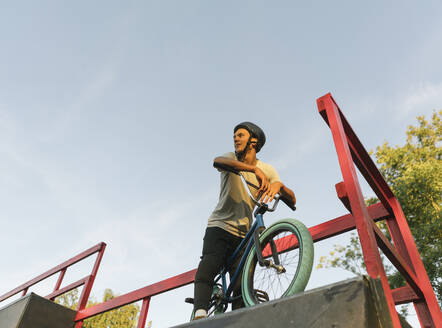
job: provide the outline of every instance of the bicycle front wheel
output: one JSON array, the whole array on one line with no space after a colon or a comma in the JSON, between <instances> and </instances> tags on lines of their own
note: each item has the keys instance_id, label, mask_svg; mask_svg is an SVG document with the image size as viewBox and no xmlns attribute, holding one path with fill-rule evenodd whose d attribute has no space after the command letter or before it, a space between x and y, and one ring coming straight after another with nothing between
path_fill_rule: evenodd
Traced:
<instances>
[{"instance_id":1,"label":"bicycle front wheel","mask_svg":"<svg viewBox=\"0 0 442 328\"><path fill-rule=\"evenodd\" d=\"M246 260L242 277L242 296L246 306L250 306L267 301L289 296L304 290L306 286L310 276L313 264L314 251L312 238L307 228L300 221L293 219L283 219L273 224L263 231L260 237L260 244L265 265L261 266L258 262L255 245L253 246Z\"/></svg>"}]
</instances>

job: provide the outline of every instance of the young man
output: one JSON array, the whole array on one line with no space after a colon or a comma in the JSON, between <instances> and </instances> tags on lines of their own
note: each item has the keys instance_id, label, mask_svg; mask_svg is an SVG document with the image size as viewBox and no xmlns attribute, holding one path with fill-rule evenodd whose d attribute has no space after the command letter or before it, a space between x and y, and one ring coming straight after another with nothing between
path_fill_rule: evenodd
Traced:
<instances>
[{"instance_id":1,"label":"young man","mask_svg":"<svg viewBox=\"0 0 442 328\"><path fill-rule=\"evenodd\" d=\"M221 171L221 188L219 201L208 221L208 225L205 234L202 255L195 278L194 291L194 299L195 319L200 319L206 317L215 277L225 262L233 253L250 228L253 219L252 214L254 205L241 181L240 177L235 174L225 171ZM293 192L282 183L276 170L272 166L257 159L256 155L264 145L266 140L264 132L256 125L250 122L244 122L237 125L234 129L234 143L235 153L228 153L214 159L214 162L241 171L246 180L261 187L257 190L250 188L252 195L256 198L258 193L262 192L261 200L265 202L272 201L274 197L278 193L295 204L296 200ZM232 304L233 309L241 307L242 303L240 298ZM234 294L240 296L240 286L236 286Z\"/></svg>"}]
</instances>

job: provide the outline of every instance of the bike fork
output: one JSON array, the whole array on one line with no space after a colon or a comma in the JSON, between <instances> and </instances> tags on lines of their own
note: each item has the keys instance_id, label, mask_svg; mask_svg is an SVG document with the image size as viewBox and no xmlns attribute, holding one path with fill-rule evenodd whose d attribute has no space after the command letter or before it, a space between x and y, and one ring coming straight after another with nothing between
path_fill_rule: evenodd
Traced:
<instances>
[{"instance_id":1,"label":"bike fork","mask_svg":"<svg viewBox=\"0 0 442 328\"><path fill-rule=\"evenodd\" d=\"M278 273L281 273L286 272L285 271L284 267L280 265L280 262L278 256L277 248L275 242L271 238L269 245L270 243L270 248L273 260L273 262L269 260L263 258L262 253L262 249L259 240L259 235L264 229L264 227L260 227L260 228L255 230L253 236L254 241L255 245L258 262L260 266L271 267L276 269Z\"/></svg>"}]
</instances>

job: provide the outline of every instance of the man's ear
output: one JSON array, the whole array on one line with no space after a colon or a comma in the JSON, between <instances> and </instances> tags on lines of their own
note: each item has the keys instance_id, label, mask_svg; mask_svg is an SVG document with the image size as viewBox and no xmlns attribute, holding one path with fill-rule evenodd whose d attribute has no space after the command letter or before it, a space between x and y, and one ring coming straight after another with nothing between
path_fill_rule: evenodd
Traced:
<instances>
[{"instance_id":1,"label":"man's ear","mask_svg":"<svg viewBox=\"0 0 442 328\"><path fill-rule=\"evenodd\" d=\"M258 140L257 138L251 138L250 140L250 144L256 149L257 144Z\"/></svg>"}]
</instances>

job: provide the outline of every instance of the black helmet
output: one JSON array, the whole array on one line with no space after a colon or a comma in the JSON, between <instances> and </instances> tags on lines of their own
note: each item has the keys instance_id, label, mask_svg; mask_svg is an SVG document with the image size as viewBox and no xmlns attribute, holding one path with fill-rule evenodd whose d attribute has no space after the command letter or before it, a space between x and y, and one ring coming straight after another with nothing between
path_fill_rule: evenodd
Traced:
<instances>
[{"instance_id":1,"label":"black helmet","mask_svg":"<svg viewBox=\"0 0 442 328\"><path fill-rule=\"evenodd\" d=\"M246 129L251 135L251 136L256 138L258 139L256 147L256 152L258 153L264 145L266 140L265 134L264 133L262 129L255 124L250 122L243 122L234 127L234 134L238 129L242 128Z\"/></svg>"}]
</instances>

